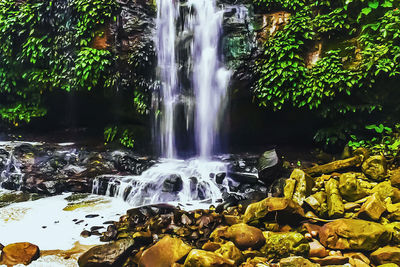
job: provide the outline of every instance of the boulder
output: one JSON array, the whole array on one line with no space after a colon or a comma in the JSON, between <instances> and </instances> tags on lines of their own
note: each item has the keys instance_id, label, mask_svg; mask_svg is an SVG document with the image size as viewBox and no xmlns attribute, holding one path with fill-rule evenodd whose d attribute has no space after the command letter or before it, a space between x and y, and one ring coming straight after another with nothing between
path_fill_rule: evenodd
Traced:
<instances>
[{"instance_id":1,"label":"boulder","mask_svg":"<svg viewBox=\"0 0 400 267\"><path fill-rule=\"evenodd\" d=\"M244 250L249 249L247 248L257 249L264 245L265 241L264 235L260 229L248 225L243 223L239 223L241 224L236 224L229 227L221 227L216 229L209 237L217 240L220 238L227 239L233 242L239 249Z\"/></svg>"},{"instance_id":2,"label":"boulder","mask_svg":"<svg viewBox=\"0 0 400 267\"><path fill-rule=\"evenodd\" d=\"M277 177L281 168L279 159L275 149L270 149L272 150L265 151L261 156L259 159L257 167L258 172L258 176L260 180L267 184L271 184Z\"/></svg>"},{"instance_id":3,"label":"boulder","mask_svg":"<svg viewBox=\"0 0 400 267\"><path fill-rule=\"evenodd\" d=\"M329 217L334 218L336 218L343 217L344 211L344 207L343 203L342 198L339 192L339 182L332 178L325 183L325 187L327 195L328 213Z\"/></svg>"},{"instance_id":4,"label":"boulder","mask_svg":"<svg viewBox=\"0 0 400 267\"><path fill-rule=\"evenodd\" d=\"M239 249L237 248L233 242L226 242L225 244L221 245L221 247L214 252L226 259L229 259L234 261L236 266L240 264L243 260L243 255Z\"/></svg>"},{"instance_id":5,"label":"boulder","mask_svg":"<svg viewBox=\"0 0 400 267\"><path fill-rule=\"evenodd\" d=\"M357 174L355 173L345 173L340 175L339 186L339 190L341 195L345 200L350 201L356 201L368 195L366 191L361 186L358 180L357 179Z\"/></svg>"},{"instance_id":6,"label":"boulder","mask_svg":"<svg viewBox=\"0 0 400 267\"><path fill-rule=\"evenodd\" d=\"M284 258L279 261L279 266L282 267L300 267L298 266L305 267L319 267L320 265L313 263L307 259L304 258L299 256L294 256L290 257Z\"/></svg>"},{"instance_id":7,"label":"boulder","mask_svg":"<svg viewBox=\"0 0 400 267\"><path fill-rule=\"evenodd\" d=\"M284 197L288 199L292 199L293 197L294 192L296 187L296 183L297 181L293 179L290 178L285 180L285 184L283 192L284 193Z\"/></svg>"},{"instance_id":8,"label":"boulder","mask_svg":"<svg viewBox=\"0 0 400 267\"><path fill-rule=\"evenodd\" d=\"M1 254L1 258L0 265L15 266L13 265L22 264L27 265L40 256L40 251L37 245L25 242L20 243L16 243L10 244L4 247Z\"/></svg>"},{"instance_id":9,"label":"boulder","mask_svg":"<svg viewBox=\"0 0 400 267\"><path fill-rule=\"evenodd\" d=\"M349 262L349 258L341 256L335 255L333 256L329 256L322 258L311 258L312 261L322 266L331 265L338 265L342 266Z\"/></svg>"},{"instance_id":10,"label":"boulder","mask_svg":"<svg viewBox=\"0 0 400 267\"><path fill-rule=\"evenodd\" d=\"M213 252L196 249L192 249L194 250L191 250L184 263L184 267L231 267L235 266L235 262L232 260L226 259L219 255Z\"/></svg>"},{"instance_id":11,"label":"boulder","mask_svg":"<svg viewBox=\"0 0 400 267\"><path fill-rule=\"evenodd\" d=\"M291 223L296 223L304 217L304 210L297 203L292 200L283 198L270 197L263 200L249 205L246 210L243 217L243 222L248 223L257 221L270 220L274 220Z\"/></svg>"},{"instance_id":12,"label":"boulder","mask_svg":"<svg viewBox=\"0 0 400 267\"><path fill-rule=\"evenodd\" d=\"M309 255L310 247L308 241L302 234L295 232L290 232L284 233L265 231L267 232L263 232L266 241L264 246L260 250L263 254L263 256L269 259L278 259L291 256L303 256L305 257Z\"/></svg>"},{"instance_id":13,"label":"boulder","mask_svg":"<svg viewBox=\"0 0 400 267\"><path fill-rule=\"evenodd\" d=\"M381 264L394 263L400 265L400 247L386 246L381 248L380 248L373 252L372 252L370 256L372 261L376 264Z\"/></svg>"},{"instance_id":14,"label":"boulder","mask_svg":"<svg viewBox=\"0 0 400 267\"><path fill-rule=\"evenodd\" d=\"M307 174L303 171L299 169L294 169L292 173L291 174L290 179L296 180L296 184L292 199L301 206L307 196L311 195L313 186L314 186L314 182L312 178Z\"/></svg>"},{"instance_id":15,"label":"boulder","mask_svg":"<svg viewBox=\"0 0 400 267\"><path fill-rule=\"evenodd\" d=\"M190 252L191 248L190 246L184 243L181 239L168 236L166 236L163 238L154 245L144 251L139 261L139 267L151 267L155 266L162 267L170 267L171 265L185 256Z\"/></svg>"},{"instance_id":16,"label":"boulder","mask_svg":"<svg viewBox=\"0 0 400 267\"><path fill-rule=\"evenodd\" d=\"M79 257L78 263L80 267L100 267L115 266L122 265L133 249L134 243L135 243L133 239L127 238L129 239L121 239L114 242L103 245L96 246L90 249Z\"/></svg>"},{"instance_id":17,"label":"boulder","mask_svg":"<svg viewBox=\"0 0 400 267\"><path fill-rule=\"evenodd\" d=\"M181 191L183 187L183 183L182 179L179 175L173 174L171 175L170 175L164 180L162 190L163 192L167 192L171 193L173 192L177 192Z\"/></svg>"},{"instance_id":18,"label":"boulder","mask_svg":"<svg viewBox=\"0 0 400 267\"><path fill-rule=\"evenodd\" d=\"M371 251L376 249L381 246L385 245L391 240L391 234L389 230L382 225L374 222L367 221L356 219L339 219L332 222L327 223L319 229L320 242L326 247L333 249L339 249L362 250Z\"/></svg>"},{"instance_id":19,"label":"boulder","mask_svg":"<svg viewBox=\"0 0 400 267\"><path fill-rule=\"evenodd\" d=\"M370 219L377 221L379 220L382 214L386 209L385 203L380 199L376 193L369 197L368 196L368 200L362 205L358 215L359 218Z\"/></svg>"},{"instance_id":20,"label":"boulder","mask_svg":"<svg viewBox=\"0 0 400 267\"><path fill-rule=\"evenodd\" d=\"M400 168L398 168L394 170L390 173L390 178L391 184L395 187L400 188Z\"/></svg>"},{"instance_id":21,"label":"boulder","mask_svg":"<svg viewBox=\"0 0 400 267\"><path fill-rule=\"evenodd\" d=\"M385 157L381 155L375 155L377 156L372 156L365 160L362 165L362 170L365 175L369 178L376 181L381 181L386 177L387 171L387 163Z\"/></svg>"}]
</instances>

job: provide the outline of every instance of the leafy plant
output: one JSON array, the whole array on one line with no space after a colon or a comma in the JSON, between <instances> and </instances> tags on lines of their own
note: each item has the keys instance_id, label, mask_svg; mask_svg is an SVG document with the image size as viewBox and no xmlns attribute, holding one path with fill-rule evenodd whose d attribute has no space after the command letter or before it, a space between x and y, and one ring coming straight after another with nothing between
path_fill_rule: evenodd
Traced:
<instances>
[{"instance_id":1,"label":"leafy plant","mask_svg":"<svg viewBox=\"0 0 400 267\"><path fill-rule=\"evenodd\" d=\"M368 148L372 153L377 154L381 154L392 160L398 159L400 150L400 124L397 124L393 127L384 126L382 123L378 125L369 125L365 126L365 129L369 130L370 134L369 138L361 138L355 135L351 135L351 141L347 144L354 149L361 147Z\"/></svg>"}]
</instances>

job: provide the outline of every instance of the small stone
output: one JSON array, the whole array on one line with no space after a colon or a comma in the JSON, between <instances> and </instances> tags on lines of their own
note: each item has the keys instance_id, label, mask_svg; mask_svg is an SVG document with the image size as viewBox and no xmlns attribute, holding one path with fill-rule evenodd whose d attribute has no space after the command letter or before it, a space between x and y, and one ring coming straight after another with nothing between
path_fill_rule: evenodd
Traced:
<instances>
[{"instance_id":1,"label":"small stone","mask_svg":"<svg viewBox=\"0 0 400 267\"><path fill-rule=\"evenodd\" d=\"M20 242L22 243L16 243L10 244L4 247L2 251L2 256L0 264L6 265L9 266L13 266L18 264L22 264L27 265L38 258L39 258L40 254L39 248L35 245L30 243L24 242Z\"/></svg>"},{"instance_id":2,"label":"small stone","mask_svg":"<svg viewBox=\"0 0 400 267\"><path fill-rule=\"evenodd\" d=\"M100 216L97 214L88 214L90 215L86 215L85 218L94 218Z\"/></svg>"},{"instance_id":3,"label":"small stone","mask_svg":"<svg viewBox=\"0 0 400 267\"><path fill-rule=\"evenodd\" d=\"M379 264L394 263L400 265L400 247L386 246L384 247L380 248L375 251L371 253L371 258L374 263L378 265Z\"/></svg>"},{"instance_id":4,"label":"small stone","mask_svg":"<svg viewBox=\"0 0 400 267\"><path fill-rule=\"evenodd\" d=\"M377 221L379 220L382 214L386 209L385 203L381 201L377 194L376 193L371 196L368 199L362 206L358 214L359 219L360 218L371 219Z\"/></svg>"},{"instance_id":5,"label":"small stone","mask_svg":"<svg viewBox=\"0 0 400 267\"><path fill-rule=\"evenodd\" d=\"M348 202L344 204L344 207L345 211L350 212L352 212L356 210L356 209L360 209L361 207L361 205L357 203L352 202Z\"/></svg>"},{"instance_id":6,"label":"small stone","mask_svg":"<svg viewBox=\"0 0 400 267\"><path fill-rule=\"evenodd\" d=\"M81 236L85 238L90 237L91 236L91 232L86 230L83 230L80 235Z\"/></svg>"},{"instance_id":7,"label":"small stone","mask_svg":"<svg viewBox=\"0 0 400 267\"><path fill-rule=\"evenodd\" d=\"M373 180L379 181L383 180L386 176L387 170L387 163L385 157L381 155L375 155L377 156L372 156L365 160L363 164L362 165L362 170L365 175L369 178Z\"/></svg>"},{"instance_id":8,"label":"small stone","mask_svg":"<svg viewBox=\"0 0 400 267\"><path fill-rule=\"evenodd\" d=\"M104 228L104 226L92 226L90 229L90 231L96 231Z\"/></svg>"},{"instance_id":9,"label":"small stone","mask_svg":"<svg viewBox=\"0 0 400 267\"><path fill-rule=\"evenodd\" d=\"M226 176L226 173L218 173L215 177L216 183L218 184L222 184L222 183Z\"/></svg>"},{"instance_id":10,"label":"small stone","mask_svg":"<svg viewBox=\"0 0 400 267\"><path fill-rule=\"evenodd\" d=\"M309 243L310 247L309 257L317 257L322 258L328 256L329 254L325 247L318 241L314 239L313 241Z\"/></svg>"},{"instance_id":11,"label":"small stone","mask_svg":"<svg viewBox=\"0 0 400 267\"><path fill-rule=\"evenodd\" d=\"M202 247L203 250L210 251L214 252L215 251L221 247L221 244L216 242L207 241Z\"/></svg>"}]
</instances>

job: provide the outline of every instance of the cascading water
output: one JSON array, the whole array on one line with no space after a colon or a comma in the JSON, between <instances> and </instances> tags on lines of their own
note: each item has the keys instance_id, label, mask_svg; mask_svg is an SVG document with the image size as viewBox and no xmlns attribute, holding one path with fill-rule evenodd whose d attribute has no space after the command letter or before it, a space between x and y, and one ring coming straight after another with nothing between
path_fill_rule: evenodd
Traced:
<instances>
[{"instance_id":1,"label":"cascading water","mask_svg":"<svg viewBox=\"0 0 400 267\"><path fill-rule=\"evenodd\" d=\"M139 176L132 176L122 177L116 176L98 177L93 186L93 192L122 198L134 206L167 202L178 202L185 206L203 203L212 204L222 198L222 192L227 192L234 182L228 178L221 184L216 184L215 175L227 175L227 166L224 162L211 161L212 156L219 142L219 124L226 102L226 91L230 75L229 71L225 69L220 59L218 51L222 28L223 11L218 10L214 0L191 0L186 4L180 5L178 1L164 0L157 0L158 9L156 22L157 26L155 43L158 55L158 74L160 82L160 90L155 93L153 100L154 113L157 115L156 124L157 137L163 159L157 164ZM181 153L176 145L179 138L185 134L190 135L187 139L195 142L188 147L194 148L197 158L185 160L176 159ZM104 190L103 182L107 183L107 189ZM184 134L178 130L186 129ZM186 118L183 123L179 118ZM182 128L182 123L187 124Z\"/></svg>"},{"instance_id":2,"label":"cascading water","mask_svg":"<svg viewBox=\"0 0 400 267\"><path fill-rule=\"evenodd\" d=\"M223 12L216 9L215 0L190 0L189 5L193 7L196 15L190 19L189 27L193 29L194 35L192 54L194 64L193 69L193 85L196 102L195 126L196 142L197 151L201 158L209 158L218 143L219 126L220 126L219 120L225 105L227 87L230 75L229 71L225 69L219 59L218 49L221 33L221 28Z\"/></svg>"}]
</instances>

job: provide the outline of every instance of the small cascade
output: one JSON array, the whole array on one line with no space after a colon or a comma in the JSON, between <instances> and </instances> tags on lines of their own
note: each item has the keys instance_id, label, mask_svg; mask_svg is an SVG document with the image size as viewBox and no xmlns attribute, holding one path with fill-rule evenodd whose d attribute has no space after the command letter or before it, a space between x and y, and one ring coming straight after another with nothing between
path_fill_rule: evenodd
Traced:
<instances>
[{"instance_id":1,"label":"small cascade","mask_svg":"<svg viewBox=\"0 0 400 267\"><path fill-rule=\"evenodd\" d=\"M148 204L167 203L178 203L184 207L197 206L204 204L206 208L211 204L221 201L223 192L229 192L229 187L238 183L226 178L221 181L221 184L217 184L216 179L221 175L225 177L227 170L225 163L216 161L206 161L197 159L187 160L188 161L167 159L157 164L144 172L139 176L113 176L107 175L99 177L95 180L93 188L93 193L98 194L103 194L120 198L126 201L133 206L139 206Z\"/></svg>"},{"instance_id":2,"label":"small cascade","mask_svg":"<svg viewBox=\"0 0 400 267\"><path fill-rule=\"evenodd\" d=\"M22 164L14 155L14 149L17 144L7 143L3 143L5 144L0 144L0 155L1 153L0 162L0 188L5 187L9 184L21 186L24 174L21 170ZM14 189L20 189L18 188L11 188Z\"/></svg>"}]
</instances>

